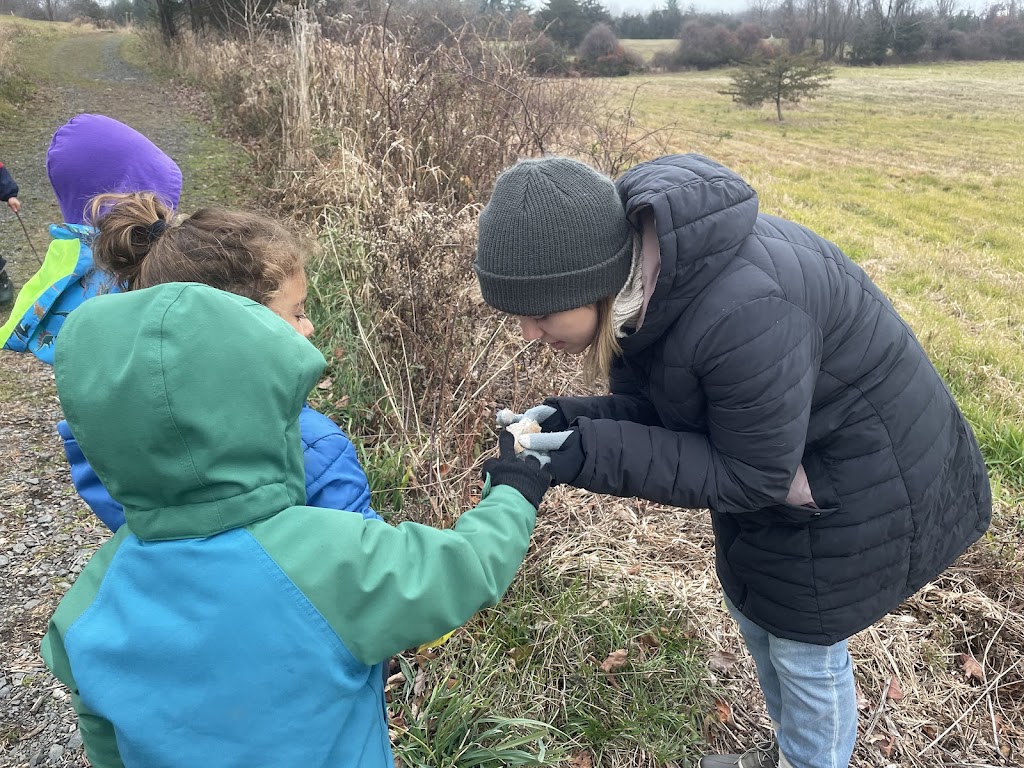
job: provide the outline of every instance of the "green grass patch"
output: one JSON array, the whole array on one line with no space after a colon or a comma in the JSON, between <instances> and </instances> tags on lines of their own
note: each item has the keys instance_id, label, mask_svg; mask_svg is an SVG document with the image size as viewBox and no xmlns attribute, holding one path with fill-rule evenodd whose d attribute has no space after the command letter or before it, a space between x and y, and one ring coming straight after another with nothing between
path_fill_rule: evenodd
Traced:
<instances>
[{"instance_id":1,"label":"green grass patch","mask_svg":"<svg viewBox=\"0 0 1024 768\"><path fill-rule=\"evenodd\" d=\"M837 244L872 276L912 326L970 418L1005 501L1019 498L1024 490L1024 306L1024 252L1020 246L1024 220L1024 96L1024 62L951 63L863 69L838 68L832 85L816 100L784 108L784 123L776 123L772 109L744 109L717 92L728 85L731 70L627 78L604 84L626 98L642 83L636 114L644 126L673 126L666 134L670 151L696 151L717 159L743 175L759 193L762 210L802 223Z\"/></svg>"},{"instance_id":2,"label":"green grass patch","mask_svg":"<svg viewBox=\"0 0 1024 768\"><path fill-rule=\"evenodd\" d=\"M599 581L578 573L556 573L535 562L525 568L499 607L481 614L440 648L440 657L425 667L427 689L459 691L460 707L473 710L474 704L500 717L513 713L531 722L548 723L552 729L548 765L569 753L590 751L594 765L625 765L629 756L644 755L643 762L628 764L658 766L692 760L698 752L704 716L713 706L700 644L692 639L677 610L625 583ZM405 765L455 765L435 755L436 762L424 760L420 744L402 734L396 740L396 753ZM393 698L393 706L408 723L408 686L404 697ZM416 721L433 719L430 697ZM614 652L624 652L617 662L601 668ZM437 706L444 709L452 705L443 697ZM543 736L535 726L533 732L535 742Z\"/></svg>"},{"instance_id":3,"label":"green grass patch","mask_svg":"<svg viewBox=\"0 0 1024 768\"><path fill-rule=\"evenodd\" d=\"M389 426L398 412L379 372L380 363L373 355L375 331L371 313L352 288L365 282L366 262L362 243L346 234L344 218L324 230L321 248L308 267L309 280L307 310L316 330L313 341L324 354L327 361L325 376L310 396L310 404L333 419L352 440L370 484L373 508L386 517L401 510L409 483L409 468L404 449L404 439Z\"/></svg>"}]
</instances>

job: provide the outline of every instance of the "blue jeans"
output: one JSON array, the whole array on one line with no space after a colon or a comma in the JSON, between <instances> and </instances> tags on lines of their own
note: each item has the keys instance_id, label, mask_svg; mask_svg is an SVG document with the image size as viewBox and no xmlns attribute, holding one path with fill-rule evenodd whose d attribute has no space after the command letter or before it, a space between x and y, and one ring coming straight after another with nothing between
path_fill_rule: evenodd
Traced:
<instances>
[{"instance_id":1,"label":"blue jeans","mask_svg":"<svg viewBox=\"0 0 1024 768\"><path fill-rule=\"evenodd\" d=\"M857 716L855 683L846 640L827 646L804 643L774 636L742 615L726 596L726 606L736 622L756 665L758 681L765 699L769 716L778 724L777 738L781 754L795 768L845 768L849 763L857 735Z\"/></svg>"}]
</instances>

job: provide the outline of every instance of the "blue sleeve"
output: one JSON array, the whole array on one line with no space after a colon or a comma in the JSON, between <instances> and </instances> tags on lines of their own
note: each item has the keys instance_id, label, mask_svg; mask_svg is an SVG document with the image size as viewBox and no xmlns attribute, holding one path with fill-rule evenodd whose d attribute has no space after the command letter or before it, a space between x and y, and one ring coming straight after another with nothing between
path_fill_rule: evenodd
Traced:
<instances>
[{"instance_id":1,"label":"blue sleeve","mask_svg":"<svg viewBox=\"0 0 1024 768\"><path fill-rule=\"evenodd\" d=\"M349 439L333 421L306 405L301 412L300 422L304 451L306 479L307 505L324 508L355 512L368 519L383 519L370 508L370 490L367 478L360 464L354 447Z\"/></svg>"},{"instance_id":2,"label":"blue sleeve","mask_svg":"<svg viewBox=\"0 0 1024 768\"><path fill-rule=\"evenodd\" d=\"M111 497L85 458L66 421L61 420L56 427L63 441L64 449L70 467L73 484L81 497L103 523L115 533L125 521L123 507Z\"/></svg>"},{"instance_id":3,"label":"blue sleeve","mask_svg":"<svg viewBox=\"0 0 1024 768\"><path fill-rule=\"evenodd\" d=\"M18 186L4 165L0 162L0 201L5 202L12 197L17 197L19 192Z\"/></svg>"}]
</instances>

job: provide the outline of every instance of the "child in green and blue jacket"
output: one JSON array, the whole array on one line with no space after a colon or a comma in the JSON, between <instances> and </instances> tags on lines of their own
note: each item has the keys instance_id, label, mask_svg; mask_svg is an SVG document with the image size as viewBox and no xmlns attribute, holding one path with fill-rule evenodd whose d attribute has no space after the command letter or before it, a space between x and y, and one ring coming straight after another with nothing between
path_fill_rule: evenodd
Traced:
<instances>
[{"instance_id":1,"label":"child in green and blue jacket","mask_svg":"<svg viewBox=\"0 0 1024 768\"><path fill-rule=\"evenodd\" d=\"M90 299L69 316L56 345L55 376L66 418L101 482L123 506L127 523L96 553L58 607L41 646L47 665L70 689L86 751L93 767L270 766L277 768L392 768L380 665L393 654L442 635L501 598L526 553L538 506L551 478L538 464L514 457L509 433L503 433L502 457L486 461L483 499L448 531L407 522L393 527L380 520L307 506L298 413L326 364L321 354L273 311L250 299L191 283L173 283Z\"/></svg>"}]
</instances>

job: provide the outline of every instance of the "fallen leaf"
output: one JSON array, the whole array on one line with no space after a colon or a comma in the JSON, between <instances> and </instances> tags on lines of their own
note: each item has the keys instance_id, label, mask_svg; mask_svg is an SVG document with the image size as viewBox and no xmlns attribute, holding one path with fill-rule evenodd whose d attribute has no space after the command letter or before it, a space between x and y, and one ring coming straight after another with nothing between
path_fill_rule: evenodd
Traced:
<instances>
[{"instance_id":1,"label":"fallen leaf","mask_svg":"<svg viewBox=\"0 0 1024 768\"><path fill-rule=\"evenodd\" d=\"M893 701L899 701L903 698L903 693L897 677L895 675L891 677L885 697Z\"/></svg>"},{"instance_id":2,"label":"fallen leaf","mask_svg":"<svg viewBox=\"0 0 1024 768\"><path fill-rule=\"evenodd\" d=\"M427 682L427 674L425 668L420 668L418 671L413 684L413 697L421 697L425 691Z\"/></svg>"},{"instance_id":3,"label":"fallen leaf","mask_svg":"<svg viewBox=\"0 0 1024 768\"><path fill-rule=\"evenodd\" d=\"M593 760L589 753L585 752L574 753L570 758L569 765L573 768L593 768Z\"/></svg>"},{"instance_id":4,"label":"fallen leaf","mask_svg":"<svg viewBox=\"0 0 1024 768\"><path fill-rule=\"evenodd\" d=\"M888 739L878 745L879 750L887 759L891 757L894 747L895 739L889 735Z\"/></svg>"},{"instance_id":5,"label":"fallen leaf","mask_svg":"<svg viewBox=\"0 0 1024 768\"><path fill-rule=\"evenodd\" d=\"M867 711L870 707L870 702L867 698L858 684L856 687L856 706L859 711Z\"/></svg>"},{"instance_id":6,"label":"fallen leaf","mask_svg":"<svg viewBox=\"0 0 1024 768\"><path fill-rule=\"evenodd\" d=\"M345 354L345 350L340 347L336 347L333 351L333 356L335 360L342 360Z\"/></svg>"},{"instance_id":7,"label":"fallen leaf","mask_svg":"<svg viewBox=\"0 0 1024 768\"><path fill-rule=\"evenodd\" d=\"M934 725L928 724L922 725L922 732L928 740L934 740L938 733L937 729Z\"/></svg>"},{"instance_id":8,"label":"fallen leaf","mask_svg":"<svg viewBox=\"0 0 1024 768\"><path fill-rule=\"evenodd\" d=\"M709 666L715 670L724 673L730 672L734 666L738 663L739 659L738 655L731 652L719 650L711 654L709 658Z\"/></svg>"},{"instance_id":9,"label":"fallen leaf","mask_svg":"<svg viewBox=\"0 0 1024 768\"><path fill-rule=\"evenodd\" d=\"M326 377L316 385L317 389L324 390L330 389L333 385L333 381L330 377Z\"/></svg>"},{"instance_id":10,"label":"fallen leaf","mask_svg":"<svg viewBox=\"0 0 1024 768\"><path fill-rule=\"evenodd\" d=\"M643 567L639 564L637 564L632 566L626 571L627 575L634 576L638 575L641 571Z\"/></svg>"},{"instance_id":11,"label":"fallen leaf","mask_svg":"<svg viewBox=\"0 0 1024 768\"><path fill-rule=\"evenodd\" d=\"M350 401L349 395L344 395L339 399L335 401L334 405L339 408L343 408L347 407Z\"/></svg>"},{"instance_id":12,"label":"fallen leaf","mask_svg":"<svg viewBox=\"0 0 1024 768\"><path fill-rule=\"evenodd\" d=\"M959 659L963 670L967 679L969 680L973 679L979 682L984 682L984 670L977 660L971 654L960 654Z\"/></svg>"},{"instance_id":13,"label":"fallen leaf","mask_svg":"<svg viewBox=\"0 0 1024 768\"><path fill-rule=\"evenodd\" d=\"M731 707L728 702L720 699L715 701L714 707L720 723L728 724L732 722L733 718Z\"/></svg>"},{"instance_id":14,"label":"fallen leaf","mask_svg":"<svg viewBox=\"0 0 1024 768\"><path fill-rule=\"evenodd\" d=\"M624 649L618 649L609 654L607 658L600 664L600 670L606 673L611 673L621 668L626 662L628 652Z\"/></svg>"},{"instance_id":15,"label":"fallen leaf","mask_svg":"<svg viewBox=\"0 0 1024 768\"><path fill-rule=\"evenodd\" d=\"M652 650L659 648L661 644L660 639L652 633L646 633L637 638L637 643L646 648Z\"/></svg>"}]
</instances>

